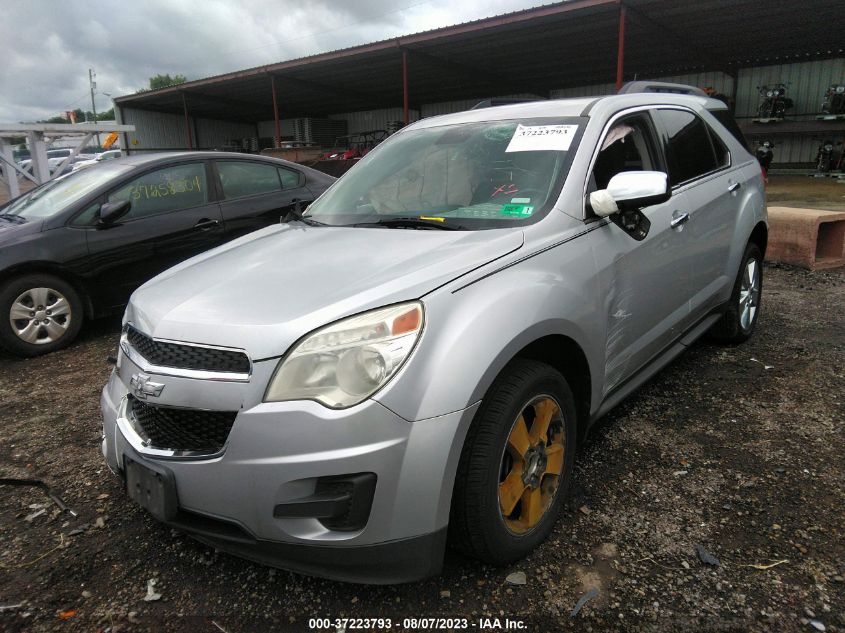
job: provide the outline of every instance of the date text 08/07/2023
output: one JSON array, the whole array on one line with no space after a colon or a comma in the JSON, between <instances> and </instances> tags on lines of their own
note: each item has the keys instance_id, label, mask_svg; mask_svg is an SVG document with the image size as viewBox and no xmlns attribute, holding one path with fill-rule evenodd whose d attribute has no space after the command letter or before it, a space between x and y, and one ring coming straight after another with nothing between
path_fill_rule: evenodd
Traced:
<instances>
[{"instance_id":1,"label":"date text 08/07/2023","mask_svg":"<svg viewBox=\"0 0 845 633\"><path fill-rule=\"evenodd\" d=\"M497 630L528 631L525 622L520 619L492 617L485 617L474 619L467 618L433 617L405 617L401 621L388 618L381 617L377 618L310 618L308 622L309 630L349 631L360 630L383 631L391 630L406 631L431 630L471 630L490 631Z\"/></svg>"}]
</instances>

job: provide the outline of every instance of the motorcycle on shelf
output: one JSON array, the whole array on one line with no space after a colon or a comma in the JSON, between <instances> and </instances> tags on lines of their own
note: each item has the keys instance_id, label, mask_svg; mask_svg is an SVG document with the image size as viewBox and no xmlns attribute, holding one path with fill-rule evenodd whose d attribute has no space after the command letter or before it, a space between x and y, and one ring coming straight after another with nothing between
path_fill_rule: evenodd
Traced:
<instances>
[{"instance_id":1,"label":"motorcycle on shelf","mask_svg":"<svg viewBox=\"0 0 845 633\"><path fill-rule=\"evenodd\" d=\"M823 118L836 117L841 115L845 115L845 85L841 84L831 84L827 90L821 108Z\"/></svg>"},{"instance_id":2,"label":"motorcycle on shelf","mask_svg":"<svg viewBox=\"0 0 845 633\"><path fill-rule=\"evenodd\" d=\"M841 167L842 159L842 151L840 150L838 160L834 161L837 153L836 146L842 146L842 142L835 143L826 139L820 144L817 157L816 175L826 175L833 171L837 171Z\"/></svg>"},{"instance_id":3,"label":"motorcycle on shelf","mask_svg":"<svg viewBox=\"0 0 845 633\"><path fill-rule=\"evenodd\" d=\"M784 118L787 110L791 109L794 105L792 100L786 96L786 84L782 83L778 83L773 86L758 86L758 91L763 100L758 109L758 121L780 120Z\"/></svg>"},{"instance_id":4,"label":"motorcycle on shelf","mask_svg":"<svg viewBox=\"0 0 845 633\"><path fill-rule=\"evenodd\" d=\"M764 140L758 144L756 151L756 157L761 166L764 182L768 183L768 171L773 159L773 150L775 145L772 141Z\"/></svg>"}]
</instances>

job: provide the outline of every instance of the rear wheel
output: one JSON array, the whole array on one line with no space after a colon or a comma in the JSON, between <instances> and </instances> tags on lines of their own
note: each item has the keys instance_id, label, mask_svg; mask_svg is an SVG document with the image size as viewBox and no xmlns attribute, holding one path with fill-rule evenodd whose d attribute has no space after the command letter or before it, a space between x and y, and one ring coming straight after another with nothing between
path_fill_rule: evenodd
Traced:
<instances>
[{"instance_id":1,"label":"rear wheel","mask_svg":"<svg viewBox=\"0 0 845 633\"><path fill-rule=\"evenodd\" d=\"M762 254L756 244L750 242L746 248L729 304L720 321L715 324L708 334L711 338L725 343L736 344L744 342L752 336L760 313L763 276L762 264L763 260Z\"/></svg>"},{"instance_id":2,"label":"rear wheel","mask_svg":"<svg viewBox=\"0 0 845 633\"><path fill-rule=\"evenodd\" d=\"M0 286L0 345L7 351L18 356L31 357L47 353L67 346L78 334L83 318L82 304L78 294L72 286L59 278L44 274L32 274L13 279Z\"/></svg>"},{"instance_id":3,"label":"rear wheel","mask_svg":"<svg viewBox=\"0 0 845 633\"><path fill-rule=\"evenodd\" d=\"M470 555L492 564L507 564L525 556L548 536L558 515L571 478L576 442L576 415L572 392L561 374L547 364L526 360L517 360L507 367L488 392L473 422L464 445L455 485L450 522L450 535L452 544Z\"/></svg>"}]
</instances>

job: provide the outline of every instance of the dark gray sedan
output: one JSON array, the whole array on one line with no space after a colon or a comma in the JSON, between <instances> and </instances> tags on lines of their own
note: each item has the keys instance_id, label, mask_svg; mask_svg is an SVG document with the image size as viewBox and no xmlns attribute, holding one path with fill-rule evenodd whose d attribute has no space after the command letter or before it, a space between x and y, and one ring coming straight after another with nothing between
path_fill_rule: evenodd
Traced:
<instances>
[{"instance_id":1,"label":"dark gray sedan","mask_svg":"<svg viewBox=\"0 0 845 633\"><path fill-rule=\"evenodd\" d=\"M336 179L318 171L286 161L261 156L227 153L191 152L131 156L115 160L50 181L0 207L0 347L19 356L34 356L52 351L71 343L85 320L121 311L134 289L158 273L187 258L249 232L291 218L329 187Z\"/></svg>"}]
</instances>

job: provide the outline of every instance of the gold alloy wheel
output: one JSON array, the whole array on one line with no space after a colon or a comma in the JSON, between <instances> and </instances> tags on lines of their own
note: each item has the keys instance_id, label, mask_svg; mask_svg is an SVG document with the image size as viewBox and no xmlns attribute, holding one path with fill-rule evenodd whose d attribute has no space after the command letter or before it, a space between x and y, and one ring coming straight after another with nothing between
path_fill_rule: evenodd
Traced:
<instances>
[{"instance_id":1,"label":"gold alloy wheel","mask_svg":"<svg viewBox=\"0 0 845 633\"><path fill-rule=\"evenodd\" d=\"M498 489L500 512L506 526L511 533L521 535L528 533L538 524L551 505L558 487L565 456L564 422L561 408L555 399L547 395L541 395L534 398L522 408L511 429L501 461Z\"/></svg>"}]
</instances>

